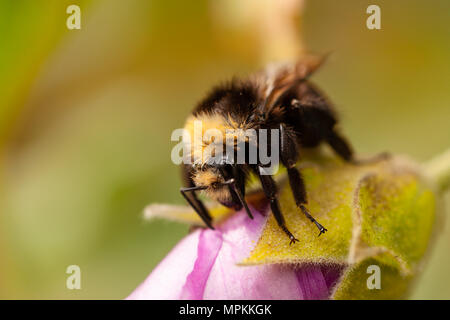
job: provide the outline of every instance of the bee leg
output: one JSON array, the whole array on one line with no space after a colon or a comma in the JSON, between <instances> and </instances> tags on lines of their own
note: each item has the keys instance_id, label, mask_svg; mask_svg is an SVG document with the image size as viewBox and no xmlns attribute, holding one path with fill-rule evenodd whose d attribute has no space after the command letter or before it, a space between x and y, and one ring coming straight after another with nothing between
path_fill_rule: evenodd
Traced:
<instances>
[{"instance_id":1,"label":"bee leg","mask_svg":"<svg viewBox=\"0 0 450 320\"><path fill-rule=\"evenodd\" d=\"M240 201L244 207L245 210L247 214L250 219L254 219L254 218L246 202L245 198L240 192L237 188L235 191Z\"/></svg>"},{"instance_id":2,"label":"bee leg","mask_svg":"<svg viewBox=\"0 0 450 320\"><path fill-rule=\"evenodd\" d=\"M278 200L276 196L277 192L277 188L274 179L269 175L261 175L259 171L257 173L260 179L262 186L264 192L267 198L270 202L270 206L278 225L288 236L290 240L290 245L298 241L294 236L288 229L285 224L285 221L280 209Z\"/></svg>"},{"instance_id":3,"label":"bee leg","mask_svg":"<svg viewBox=\"0 0 450 320\"><path fill-rule=\"evenodd\" d=\"M281 160L284 166L287 168L289 181L291 189L293 195L297 205L308 219L316 225L319 230L319 236L327 231L308 211L304 205L307 203L307 198L305 185L301 174L296 167L296 163L298 159L299 155L297 146L294 141L290 138L285 129L284 125L280 125L280 137L281 141L280 145L281 153Z\"/></svg>"},{"instance_id":4,"label":"bee leg","mask_svg":"<svg viewBox=\"0 0 450 320\"><path fill-rule=\"evenodd\" d=\"M234 191L238 198L240 202L243 206L246 212L250 219L253 219L253 216L249 208L245 198L245 182L244 178L243 173L238 170L237 166L233 166L233 176L235 180Z\"/></svg>"},{"instance_id":5,"label":"bee leg","mask_svg":"<svg viewBox=\"0 0 450 320\"><path fill-rule=\"evenodd\" d=\"M301 210L306 217L313 223L314 223L319 230L319 236L328 230L320 224L308 211L305 206L307 203L306 195L306 191L303 179L300 173L297 168L293 167L288 169L288 175L289 181L293 195L297 205Z\"/></svg>"},{"instance_id":6,"label":"bee leg","mask_svg":"<svg viewBox=\"0 0 450 320\"><path fill-rule=\"evenodd\" d=\"M326 139L329 144L335 152L339 155L346 161L356 165L361 165L374 163L385 160L390 158L390 154L386 152L381 153L369 158L365 159L356 159L353 152L351 147L347 140L334 130L328 134Z\"/></svg>"},{"instance_id":7,"label":"bee leg","mask_svg":"<svg viewBox=\"0 0 450 320\"><path fill-rule=\"evenodd\" d=\"M354 162L354 154L352 149L348 141L338 133L335 130L331 130L326 137L327 142L336 153L346 161L349 162Z\"/></svg>"},{"instance_id":8,"label":"bee leg","mask_svg":"<svg viewBox=\"0 0 450 320\"><path fill-rule=\"evenodd\" d=\"M199 200L194 192L199 189L196 187L190 187L188 188L181 188L180 191L183 196L190 205L196 212L200 217L206 225L208 227L211 229L214 229L212 225L212 219L206 208L200 200ZM192 196L192 199L188 196L187 192L191 192Z\"/></svg>"},{"instance_id":9,"label":"bee leg","mask_svg":"<svg viewBox=\"0 0 450 320\"><path fill-rule=\"evenodd\" d=\"M223 183L223 185L228 185L230 193L233 199L234 203L239 204L239 206L235 209L236 211L240 210L244 208L247 214L250 219L254 219L254 218L248 206L244 195L236 185L236 180L233 178Z\"/></svg>"},{"instance_id":10,"label":"bee leg","mask_svg":"<svg viewBox=\"0 0 450 320\"><path fill-rule=\"evenodd\" d=\"M232 171L232 175L230 175L226 172L224 168L221 168L220 170L223 177L228 180L223 183L223 185L227 185L231 196L233 201L236 205L234 209L237 211L244 208L246 212L250 219L254 218L246 202L245 197L245 182L239 172L237 167L233 165Z\"/></svg>"},{"instance_id":11,"label":"bee leg","mask_svg":"<svg viewBox=\"0 0 450 320\"><path fill-rule=\"evenodd\" d=\"M180 191L183 196L204 222L209 228L214 229L211 223L212 219L202 201L199 200L195 192L196 190L200 190L203 188L196 187L194 181L192 180L192 176L191 167L187 165L183 165L181 168L182 177L184 181L184 185L188 187L184 188L181 188ZM186 193L188 192L192 193L189 195Z\"/></svg>"}]
</instances>

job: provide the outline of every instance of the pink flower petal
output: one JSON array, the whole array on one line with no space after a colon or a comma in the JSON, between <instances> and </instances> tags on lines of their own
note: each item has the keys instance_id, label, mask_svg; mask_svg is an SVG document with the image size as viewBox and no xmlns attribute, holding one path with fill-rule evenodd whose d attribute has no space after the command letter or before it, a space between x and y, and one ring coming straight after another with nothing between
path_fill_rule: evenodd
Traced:
<instances>
[{"instance_id":1,"label":"pink flower petal","mask_svg":"<svg viewBox=\"0 0 450 320\"><path fill-rule=\"evenodd\" d=\"M256 244L265 224L266 216L252 208L254 219L250 220L244 211L236 213L215 230L203 229L196 230L181 241L155 269L150 276L126 299L253 299L257 300L278 299L327 299L334 285L342 272L343 266L305 265L296 268L292 265L281 265L277 264L252 266L242 266L236 265L247 256Z\"/></svg>"},{"instance_id":2,"label":"pink flower petal","mask_svg":"<svg viewBox=\"0 0 450 320\"><path fill-rule=\"evenodd\" d=\"M328 288L329 288L329 293L331 294L334 287L343 273L345 268L345 266L341 265L322 265L321 268L323 274Z\"/></svg>"},{"instance_id":3,"label":"pink flower petal","mask_svg":"<svg viewBox=\"0 0 450 320\"><path fill-rule=\"evenodd\" d=\"M334 285L336 284L343 270L343 266L323 265L304 265L296 270L296 274L300 289L301 289L301 294L304 300L323 300L329 298Z\"/></svg>"},{"instance_id":4,"label":"pink flower petal","mask_svg":"<svg viewBox=\"0 0 450 320\"><path fill-rule=\"evenodd\" d=\"M304 300L318 300L327 299L329 295L329 288L328 288L320 266L306 265L299 268L296 272L296 274L301 292L301 294Z\"/></svg>"},{"instance_id":5,"label":"pink flower petal","mask_svg":"<svg viewBox=\"0 0 450 320\"><path fill-rule=\"evenodd\" d=\"M185 299L198 300L203 298L204 289L217 256L222 246L222 236L219 231L209 230L201 230L197 252L197 257L192 271L188 276L181 292L180 299Z\"/></svg>"},{"instance_id":6,"label":"pink flower petal","mask_svg":"<svg viewBox=\"0 0 450 320\"><path fill-rule=\"evenodd\" d=\"M299 299L299 289L295 274L292 268L278 265L244 266L235 265L244 259L255 245L261 233L266 218L260 213L253 210L254 220L249 219L245 213L238 213L224 224L220 229L224 232L223 237L223 244L215 263L211 271L204 293L203 299Z\"/></svg>"},{"instance_id":7,"label":"pink flower petal","mask_svg":"<svg viewBox=\"0 0 450 320\"><path fill-rule=\"evenodd\" d=\"M147 278L127 299L134 300L162 300L179 299L184 284L186 279L193 269L197 258L197 249L199 242L200 235L202 230L199 229L191 233L181 240L152 272Z\"/></svg>"}]
</instances>

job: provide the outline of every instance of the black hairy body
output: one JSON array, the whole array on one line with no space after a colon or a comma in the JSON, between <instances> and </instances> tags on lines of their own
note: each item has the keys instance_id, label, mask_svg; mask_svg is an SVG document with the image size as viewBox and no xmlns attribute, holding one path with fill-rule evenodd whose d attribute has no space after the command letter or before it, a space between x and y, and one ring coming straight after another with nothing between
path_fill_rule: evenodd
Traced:
<instances>
[{"instance_id":1,"label":"black hairy body","mask_svg":"<svg viewBox=\"0 0 450 320\"><path fill-rule=\"evenodd\" d=\"M279 151L281 163L287 168L287 173L291 189L299 210L319 228L320 234L327 230L315 220L305 207L307 203L307 194L302 176L296 165L301 156L302 148L311 148L327 142L334 151L346 161L353 161L353 153L349 144L338 132L336 127L338 120L332 105L324 95L308 79L319 65L319 61L312 60L291 64L273 66L246 79L236 79L215 88L197 106L188 120L185 129L192 131L192 121L200 121L210 128L215 128L223 132L227 129L279 129ZM211 218L206 208L197 196L195 191L203 191L209 196L227 206L237 210L245 208L248 215L253 218L245 200L245 186L249 173L252 172L258 176L275 218L281 229L289 236L291 243L298 241L287 228L277 198L277 186L272 176L263 173L264 165L257 163L251 165L246 154L246 162L239 164L225 160L211 163L203 159L195 161L194 155L202 150L192 149L191 156L193 161L193 165L184 165L183 170L186 187L181 189L182 194L203 220L208 227L212 228ZM219 143L230 144L229 140L225 139ZM203 147L212 142L202 141Z\"/></svg>"}]
</instances>

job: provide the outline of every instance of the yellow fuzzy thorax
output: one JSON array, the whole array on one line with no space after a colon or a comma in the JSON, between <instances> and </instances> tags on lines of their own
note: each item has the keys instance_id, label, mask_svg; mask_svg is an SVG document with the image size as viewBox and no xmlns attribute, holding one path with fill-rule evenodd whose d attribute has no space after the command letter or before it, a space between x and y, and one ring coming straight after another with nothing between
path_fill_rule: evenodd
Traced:
<instances>
[{"instance_id":1,"label":"yellow fuzzy thorax","mask_svg":"<svg viewBox=\"0 0 450 320\"><path fill-rule=\"evenodd\" d=\"M184 128L185 132L183 141L188 151L187 156L193 158L193 164L199 165L207 163L210 158L214 157L218 147L224 152L224 145L233 145L236 147L240 142L249 142L248 129L251 129L247 123L239 123L235 121L230 117L224 118L223 116L216 114L209 115L205 114L201 114L196 116L190 116L187 120ZM222 140L217 141L218 136Z\"/></svg>"}]
</instances>

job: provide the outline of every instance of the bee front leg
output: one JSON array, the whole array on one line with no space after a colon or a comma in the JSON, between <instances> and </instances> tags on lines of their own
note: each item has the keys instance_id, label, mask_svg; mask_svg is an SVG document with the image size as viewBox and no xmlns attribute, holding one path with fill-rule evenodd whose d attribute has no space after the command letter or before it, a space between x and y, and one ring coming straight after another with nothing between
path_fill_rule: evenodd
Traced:
<instances>
[{"instance_id":1,"label":"bee front leg","mask_svg":"<svg viewBox=\"0 0 450 320\"><path fill-rule=\"evenodd\" d=\"M191 187L187 188L181 188L180 191L182 195L190 205L196 212L210 230L215 228L212 225L212 219L206 208L200 200L199 200L194 192L199 189L197 188L199 187ZM191 198L187 195L188 191L192 194L192 198Z\"/></svg>"},{"instance_id":2,"label":"bee front leg","mask_svg":"<svg viewBox=\"0 0 450 320\"><path fill-rule=\"evenodd\" d=\"M197 187L192 179L192 168L187 165L182 165L181 168L182 177L184 181L184 185L188 187L181 188L180 191L182 195L189 204L196 212L203 221L209 228L214 229L212 226L212 219L207 209L204 205L202 201L198 198L195 192L202 189L202 187Z\"/></svg>"}]
</instances>

